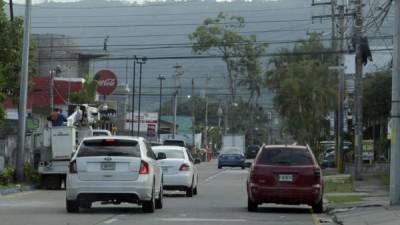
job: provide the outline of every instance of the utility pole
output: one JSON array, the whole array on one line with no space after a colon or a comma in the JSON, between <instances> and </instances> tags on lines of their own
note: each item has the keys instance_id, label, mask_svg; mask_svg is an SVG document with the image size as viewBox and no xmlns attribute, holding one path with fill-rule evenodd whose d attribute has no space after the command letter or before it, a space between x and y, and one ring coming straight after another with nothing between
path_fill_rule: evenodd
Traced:
<instances>
[{"instance_id":1,"label":"utility pole","mask_svg":"<svg viewBox=\"0 0 400 225\"><path fill-rule=\"evenodd\" d=\"M392 127L391 146L391 152L390 175L390 202L392 205L396 205L400 204L400 174L398 173L400 170L400 23L398 19L395 19L394 23L393 44L394 42L393 57L392 80L392 102L391 123ZM394 9L395 13L394 18L400 18L400 0L394 0Z\"/></svg>"},{"instance_id":2,"label":"utility pole","mask_svg":"<svg viewBox=\"0 0 400 225\"><path fill-rule=\"evenodd\" d=\"M339 107L338 110L338 118L337 116L338 121L337 125L338 131L338 136L337 140L338 142L338 169L340 173L344 173L343 155L343 151L344 135L343 131L344 125L344 92L345 88L344 73L344 55L340 54L338 62L339 62L339 67L341 67L339 70L339 76L338 83L339 81L338 90ZM344 5L338 6L339 10L339 27L338 31L340 36L339 52L343 52L344 48L344 44L345 22L345 10Z\"/></svg>"},{"instance_id":3,"label":"utility pole","mask_svg":"<svg viewBox=\"0 0 400 225\"><path fill-rule=\"evenodd\" d=\"M136 72L136 63L137 59L135 54L133 61L133 73L132 90L132 115L131 126L132 130L131 131L131 135L134 136L134 124L135 116L134 118L135 104L135 88Z\"/></svg>"},{"instance_id":4,"label":"utility pole","mask_svg":"<svg viewBox=\"0 0 400 225\"><path fill-rule=\"evenodd\" d=\"M173 126L173 139L175 139L176 133L176 120L177 114L178 96L178 88L177 81L178 77L182 75L183 74L182 71L179 70L182 69L182 66L177 63L173 68L176 70L175 81L175 85L174 102L174 109Z\"/></svg>"},{"instance_id":5,"label":"utility pole","mask_svg":"<svg viewBox=\"0 0 400 225\"><path fill-rule=\"evenodd\" d=\"M142 60L138 61L139 65L139 91L138 108L138 122L137 129L138 127L137 133L138 138L140 134L141 114L141 98L142 80L142 65L145 64L146 60L146 58L142 58L140 59Z\"/></svg>"},{"instance_id":6,"label":"utility pole","mask_svg":"<svg viewBox=\"0 0 400 225\"><path fill-rule=\"evenodd\" d=\"M192 145L194 148L195 144L195 110L194 93L194 87L195 89L194 82L194 78L192 78L192 96L191 94L192 98Z\"/></svg>"},{"instance_id":7,"label":"utility pole","mask_svg":"<svg viewBox=\"0 0 400 225\"><path fill-rule=\"evenodd\" d=\"M25 142L27 107L27 101L28 83L29 61L30 34L31 22L31 0L26 0L25 3L24 33L23 40L22 67L21 66L20 83L19 106L18 134L17 148L16 161L16 168L17 182L23 182L24 169L23 171L24 163Z\"/></svg>"},{"instance_id":8,"label":"utility pole","mask_svg":"<svg viewBox=\"0 0 400 225\"><path fill-rule=\"evenodd\" d=\"M158 137L160 141L161 130L160 128L160 124L162 109L162 86L163 88L162 84L163 80L167 79L166 78L160 74L157 79L160 81L160 92L159 103L159 107L158 124Z\"/></svg>"},{"instance_id":9,"label":"utility pole","mask_svg":"<svg viewBox=\"0 0 400 225\"><path fill-rule=\"evenodd\" d=\"M13 5L13 1L11 0L9 0L9 4L10 16L10 20L13 21L14 19Z\"/></svg>"},{"instance_id":10,"label":"utility pole","mask_svg":"<svg viewBox=\"0 0 400 225\"><path fill-rule=\"evenodd\" d=\"M208 81L211 79L208 77L206 78L205 89L205 121L204 138L204 143L206 147L208 144L208 98L207 93L208 85Z\"/></svg>"},{"instance_id":11,"label":"utility pole","mask_svg":"<svg viewBox=\"0 0 400 225\"><path fill-rule=\"evenodd\" d=\"M50 81L49 88L49 97L50 109L52 113L54 110L54 71L52 68L49 72L49 83Z\"/></svg>"},{"instance_id":12,"label":"utility pole","mask_svg":"<svg viewBox=\"0 0 400 225\"><path fill-rule=\"evenodd\" d=\"M354 101L355 108L354 112L355 126L355 170L354 172L356 180L362 180L361 173L362 167L363 137L362 109L362 98L363 86L362 81L363 77L363 65L362 56L361 41L363 34L363 27L362 0L354 0L356 17L355 18L355 26L354 33L356 44L356 62L355 85L355 97Z\"/></svg>"},{"instance_id":13,"label":"utility pole","mask_svg":"<svg viewBox=\"0 0 400 225\"><path fill-rule=\"evenodd\" d=\"M332 49L336 49L336 21L336 16L335 18L336 12L337 0L331 0L331 36L332 40L331 43L331 47Z\"/></svg>"}]
</instances>

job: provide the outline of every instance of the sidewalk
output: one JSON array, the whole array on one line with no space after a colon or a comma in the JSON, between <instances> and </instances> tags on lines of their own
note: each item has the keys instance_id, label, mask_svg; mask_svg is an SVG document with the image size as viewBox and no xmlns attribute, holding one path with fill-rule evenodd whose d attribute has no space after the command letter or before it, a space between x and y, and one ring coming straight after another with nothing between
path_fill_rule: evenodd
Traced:
<instances>
[{"instance_id":1,"label":"sidewalk","mask_svg":"<svg viewBox=\"0 0 400 225\"><path fill-rule=\"evenodd\" d=\"M337 203L339 204L332 203L328 203L327 210L327 214L331 216L336 223L336 224L347 225L400 225L400 206L393 207L389 207L389 194L387 189L376 176L365 176L362 181L355 181L354 184L355 191L350 193L330 193L327 195L359 195L363 196L363 200L357 202Z\"/></svg>"}]
</instances>

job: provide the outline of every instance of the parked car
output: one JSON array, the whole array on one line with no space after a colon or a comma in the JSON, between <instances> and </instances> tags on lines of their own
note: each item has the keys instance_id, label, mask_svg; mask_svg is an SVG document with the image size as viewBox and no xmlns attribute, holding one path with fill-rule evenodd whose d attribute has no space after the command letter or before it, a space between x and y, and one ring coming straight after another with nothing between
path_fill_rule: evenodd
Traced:
<instances>
[{"instance_id":1,"label":"parked car","mask_svg":"<svg viewBox=\"0 0 400 225\"><path fill-rule=\"evenodd\" d=\"M254 159L256 156L260 148L260 146L258 145L249 145L246 150L246 158L249 159Z\"/></svg>"},{"instance_id":2,"label":"parked car","mask_svg":"<svg viewBox=\"0 0 400 225\"><path fill-rule=\"evenodd\" d=\"M244 154L239 148L233 147L225 147L227 148L223 148L220 153L218 159L218 169L220 169L224 167L240 167L243 169L245 169L245 158Z\"/></svg>"},{"instance_id":3,"label":"parked car","mask_svg":"<svg viewBox=\"0 0 400 225\"><path fill-rule=\"evenodd\" d=\"M199 159L194 160L190 154L185 147L175 146L156 146L152 148L156 154L162 153L166 155L166 159L160 160L159 163L163 171L163 176L164 190L176 190L185 191L187 197L191 197L198 194L198 171L194 164L200 163Z\"/></svg>"},{"instance_id":4,"label":"parked car","mask_svg":"<svg viewBox=\"0 0 400 225\"><path fill-rule=\"evenodd\" d=\"M109 130L101 129L94 129L93 132L93 136L112 136L111 132Z\"/></svg>"},{"instance_id":5,"label":"parked car","mask_svg":"<svg viewBox=\"0 0 400 225\"><path fill-rule=\"evenodd\" d=\"M111 137L102 136L98 137L90 137L84 139L70 161L67 177L66 196L66 207L68 212L79 212L79 208L90 208L93 202L101 201L104 204L119 204L123 202L134 203L141 205L144 212L154 212L155 208L160 209L163 205L163 194L162 171L158 165L157 160L161 160L166 158L165 154L159 153L157 157L148 142L144 138L111 136Z\"/></svg>"},{"instance_id":6,"label":"parked car","mask_svg":"<svg viewBox=\"0 0 400 225\"><path fill-rule=\"evenodd\" d=\"M310 205L315 213L321 213L323 210L323 178L321 170L310 148L306 146L299 146L274 145L270 146L263 146L257 155L247 181L248 205L248 211L256 211L259 205L265 203L290 204L306 204Z\"/></svg>"}]
</instances>

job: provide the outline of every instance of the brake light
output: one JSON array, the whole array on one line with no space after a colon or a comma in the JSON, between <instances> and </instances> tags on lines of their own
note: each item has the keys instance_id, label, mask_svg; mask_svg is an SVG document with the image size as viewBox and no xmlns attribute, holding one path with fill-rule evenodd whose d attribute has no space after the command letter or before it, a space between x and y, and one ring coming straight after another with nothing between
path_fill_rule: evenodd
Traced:
<instances>
[{"instance_id":1,"label":"brake light","mask_svg":"<svg viewBox=\"0 0 400 225\"><path fill-rule=\"evenodd\" d=\"M75 160L71 162L70 161L69 168L69 173L74 174L72 173L77 173L77 165Z\"/></svg>"},{"instance_id":2,"label":"brake light","mask_svg":"<svg viewBox=\"0 0 400 225\"><path fill-rule=\"evenodd\" d=\"M321 176L321 169L319 167L315 167L317 168L314 168L314 177L316 178L320 178Z\"/></svg>"},{"instance_id":3,"label":"brake light","mask_svg":"<svg viewBox=\"0 0 400 225\"><path fill-rule=\"evenodd\" d=\"M186 164L182 164L179 169L181 171L189 171L190 167L190 166Z\"/></svg>"},{"instance_id":4,"label":"brake light","mask_svg":"<svg viewBox=\"0 0 400 225\"><path fill-rule=\"evenodd\" d=\"M149 174L149 164L146 162L142 160L141 163L140 167L139 174Z\"/></svg>"}]
</instances>

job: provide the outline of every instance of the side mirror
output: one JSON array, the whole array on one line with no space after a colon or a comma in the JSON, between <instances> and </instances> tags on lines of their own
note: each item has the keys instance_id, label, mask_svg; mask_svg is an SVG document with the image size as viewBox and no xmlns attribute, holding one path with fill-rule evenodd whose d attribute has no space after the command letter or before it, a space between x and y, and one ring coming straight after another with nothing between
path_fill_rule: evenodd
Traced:
<instances>
[{"instance_id":1,"label":"side mirror","mask_svg":"<svg viewBox=\"0 0 400 225\"><path fill-rule=\"evenodd\" d=\"M201 162L202 161L198 158L195 158L194 160L194 164L200 164Z\"/></svg>"},{"instance_id":2,"label":"side mirror","mask_svg":"<svg viewBox=\"0 0 400 225\"><path fill-rule=\"evenodd\" d=\"M165 153L161 152L160 151L157 155L157 160L162 160L167 158Z\"/></svg>"},{"instance_id":3,"label":"side mirror","mask_svg":"<svg viewBox=\"0 0 400 225\"><path fill-rule=\"evenodd\" d=\"M250 162L246 162L245 165L245 167L250 168L252 165L252 163Z\"/></svg>"}]
</instances>

